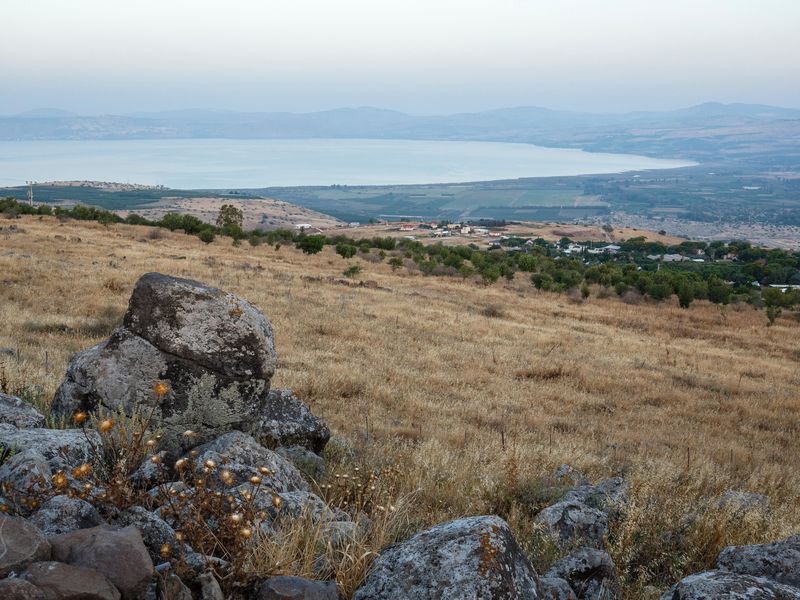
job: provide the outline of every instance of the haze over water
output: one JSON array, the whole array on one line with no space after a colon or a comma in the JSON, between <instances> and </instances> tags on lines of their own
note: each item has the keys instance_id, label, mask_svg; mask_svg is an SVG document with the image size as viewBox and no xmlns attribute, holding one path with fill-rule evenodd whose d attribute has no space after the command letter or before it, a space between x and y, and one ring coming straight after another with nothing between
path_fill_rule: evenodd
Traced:
<instances>
[{"instance_id":1,"label":"haze over water","mask_svg":"<svg viewBox=\"0 0 800 600\"><path fill-rule=\"evenodd\" d=\"M22 185L25 181L88 180L149 184L186 189L205 189L346 184L351 185L376 185L442 183L621 172L633 170L674 168L694 164L686 161L658 159L629 155L584 152L580 150L547 148L516 143L338 139L246 140L223 139L181 139L177 140L63 141L0 142L0 186Z\"/></svg>"}]
</instances>

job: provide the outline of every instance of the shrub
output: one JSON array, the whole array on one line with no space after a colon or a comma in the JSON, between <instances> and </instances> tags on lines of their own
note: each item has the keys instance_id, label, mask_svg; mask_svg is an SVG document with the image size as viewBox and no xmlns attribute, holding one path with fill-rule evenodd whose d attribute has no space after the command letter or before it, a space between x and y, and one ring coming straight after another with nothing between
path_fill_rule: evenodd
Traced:
<instances>
[{"instance_id":1,"label":"shrub","mask_svg":"<svg viewBox=\"0 0 800 600\"><path fill-rule=\"evenodd\" d=\"M214 241L215 237L214 231L209 228L201 231L198 235L199 239L204 243L209 244Z\"/></svg>"},{"instance_id":2,"label":"shrub","mask_svg":"<svg viewBox=\"0 0 800 600\"><path fill-rule=\"evenodd\" d=\"M350 278L354 278L360 274L362 270L362 266L355 264L351 264L344 270L342 274L346 277Z\"/></svg>"}]
</instances>

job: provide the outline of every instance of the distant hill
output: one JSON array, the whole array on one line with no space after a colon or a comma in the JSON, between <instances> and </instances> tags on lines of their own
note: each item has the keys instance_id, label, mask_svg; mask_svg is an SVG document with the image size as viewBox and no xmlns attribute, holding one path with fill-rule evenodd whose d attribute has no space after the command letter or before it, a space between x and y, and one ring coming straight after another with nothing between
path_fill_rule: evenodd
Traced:
<instances>
[{"instance_id":1,"label":"distant hill","mask_svg":"<svg viewBox=\"0 0 800 600\"><path fill-rule=\"evenodd\" d=\"M194 109L160 112L140 112L123 115L80 116L55 109L40 109L17 115L0 117L0 140L135 139L199 138L257 139L262 138L347 138L465 140L516 142L599 151L633 153L657 157L686 158L703 162L741 160L772 168L795 168L800 166L800 110L760 105L715 103L711 102L675 111L596 114L554 110L538 107L520 107L461 114L420 116L371 107L345 108L313 113L252 112Z\"/></svg>"}]
</instances>

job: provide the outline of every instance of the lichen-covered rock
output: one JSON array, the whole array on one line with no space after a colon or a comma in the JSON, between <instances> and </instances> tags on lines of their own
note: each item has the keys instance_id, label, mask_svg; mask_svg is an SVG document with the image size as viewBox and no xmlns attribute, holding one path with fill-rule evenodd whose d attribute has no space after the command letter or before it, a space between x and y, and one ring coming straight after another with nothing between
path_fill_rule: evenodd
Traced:
<instances>
[{"instance_id":1,"label":"lichen-covered rock","mask_svg":"<svg viewBox=\"0 0 800 600\"><path fill-rule=\"evenodd\" d=\"M276 358L271 324L259 310L241 298L195 281L173 277L157 273L147 273L138 280L133 291L124 320L125 327L164 352L198 364L210 370L232 378L269 380L275 372Z\"/></svg>"},{"instance_id":2,"label":"lichen-covered rock","mask_svg":"<svg viewBox=\"0 0 800 600\"><path fill-rule=\"evenodd\" d=\"M98 571L107 577L120 592L124 600L139 600L144 597L152 578L154 567L140 534L134 526L115 530L103 526L94 528L77 530L69 533L50 538L53 560Z\"/></svg>"},{"instance_id":3,"label":"lichen-covered rock","mask_svg":"<svg viewBox=\"0 0 800 600\"><path fill-rule=\"evenodd\" d=\"M564 547L577 543L598 548L603 546L608 527L608 518L606 514L579 501L563 500L540 511L535 518L535 522L560 545Z\"/></svg>"},{"instance_id":4,"label":"lichen-covered rock","mask_svg":"<svg viewBox=\"0 0 800 600\"><path fill-rule=\"evenodd\" d=\"M605 551L589 548L582 548L556 561L546 573L545 577L563 579L567 582L579 600L616 600L619 596L616 568L612 559Z\"/></svg>"},{"instance_id":5,"label":"lichen-covered rock","mask_svg":"<svg viewBox=\"0 0 800 600\"><path fill-rule=\"evenodd\" d=\"M251 431L262 416L276 362L271 326L265 316L244 300L193 281L152 273L142 276L136 285L123 323L107 340L72 357L64 379L54 398L53 409L58 414L69 416L79 410L93 411L101 407L112 411L121 408L129 415L138 410L150 413L162 432L162 448L174 453L212 439L231 430ZM185 431L192 431L194 435L182 436Z\"/></svg>"},{"instance_id":6,"label":"lichen-covered rock","mask_svg":"<svg viewBox=\"0 0 800 600\"><path fill-rule=\"evenodd\" d=\"M728 547L722 550L717 559L716 566L718 570L767 578L776 582L800 588L800 534L781 541L766 544Z\"/></svg>"},{"instance_id":7,"label":"lichen-covered rock","mask_svg":"<svg viewBox=\"0 0 800 600\"><path fill-rule=\"evenodd\" d=\"M263 581L252 600L338 600L339 597L335 581L315 581L293 576L276 576Z\"/></svg>"},{"instance_id":8,"label":"lichen-covered rock","mask_svg":"<svg viewBox=\"0 0 800 600\"><path fill-rule=\"evenodd\" d=\"M38 428L44 426L45 417L29 404L17 397L0 393L0 423L5 423L13 425L18 428Z\"/></svg>"},{"instance_id":9,"label":"lichen-covered rock","mask_svg":"<svg viewBox=\"0 0 800 600\"><path fill-rule=\"evenodd\" d=\"M612 519L617 518L629 501L627 495L628 485L622 477L612 477L594 485L588 484L579 486L571 490L563 497L562 501L580 502L590 507L606 514Z\"/></svg>"},{"instance_id":10,"label":"lichen-covered rock","mask_svg":"<svg viewBox=\"0 0 800 600\"><path fill-rule=\"evenodd\" d=\"M354 600L395 600L401 598L413 598L417 600L536 600L541 598L536 572L517 544L506 522L495 516L476 516L444 523L418 533L407 541L384 549L374 562L364 583L355 593Z\"/></svg>"},{"instance_id":11,"label":"lichen-covered rock","mask_svg":"<svg viewBox=\"0 0 800 600\"><path fill-rule=\"evenodd\" d=\"M38 562L31 565L22 576L26 580L44 592L47 600L120 600L120 593L104 575L94 569L65 564L58 562Z\"/></svg>"},{"instance_id":12,"label":"lichen-covered rock","mask_svg":"<svg viewBox=\"0 0 800 600\"><path fill-rule=\"evenodd\" d=\"M0 580L0 597L4 600L49 600L45 594L45 592L27 581L17 577Z\"/></svg>"},{"instance_id":13,"label":"lichen-covered rock","mask_svg":"<svg viewBox=\"0 0 800 600\"><path fill-rule=\"evenodd\" d=\"M68 470L87 462L93 462L97 453L95 449L102 450L102 442L98 433L93 430L69 429L49 429L43 428L21 429L5 424L0 424L0 446L38 452L45 458L51 471Z\"/></svg>"},{"instance_id":14,"label":"lichen-covered rock","mask_svg":"<svg viewBox=\"0 0 800 600\"><path fill-rule=\"evenodd\" d=\"M800 589L777 583L764 578L718 571L709 571L688 576L671 588L662 596L660 600L800 600Z\"/></svg>"},{"instance_id":15,"label":"lichen-covered rock","mask_svg":"<svg viewBox=\"0 0 800 600\"><path fill-rule=\"evenodd\" d=\"M51 546L43 534L33 525L21 518L0 514L0 578L5 577L13 572L18 572L31 563L50 559Z\"/></svg>"},{"instance_id":16,"label":"lichen-covered rock","mask_svg":"<svg viewBox=\"0 0 800 600\"><path fill-rule=\"evenodd\" d=\"M192 600L192 595L190 591L179 577L173 573L169 573L164 577L158 577L158 598L165 600Z\"/></svg>"},{"instance_id":17,"label":"lichen-covered rock","mask_svg":"<svg viewBox=\"0 0 800 600\"><path fill-rule=\"evenodd\" d=\"M253 475L262 478L261 486L275 492L304 491L308 489L308 485L298 470L287 460L278 454L262 446L250 436L241 432L235 431L226 434L196 449L197 456L194 460L200 470L210 459L215 466L215 471L218 477L224 469L232 475L231 487L247 482ZM263 473L264 468L269 474Z\"/></svg>"},{"instance_id":18,"label":"lichen-covered rock","mask_svg":"<svg viewBox=\"0 0 800 600\"><path fill-rule=\"evenodd\" d=\"M292 390L270 390L253 434L259 442L270 448L296 446L302 446L317 454L322 452L330 437L330 431L326 424L312 413L307 406L294 395Z\"/></svg>"},{"instance_id":19,"label":"lichen-covered rock","mask_svg":"<svg viewBox=\"0 0 800 600\"><path fill-rule=\"evenodd\" d=\"M307 491L292 491L275 494L262 486L256 487L248 483L240 486L235 489L240 497L249 494L253 505L258 511L264 511L272 519L276 518L279 514L286 515L296 518L305 515L309 516L314 523L321 522L329 522L349 520L348 515L339 509L331 509L319 496ZM276 509L273 500L276 495L280 500L280 506Z\"/></svg>"},{"instance_id":20,"label":"lichen-covered rock","mask_svg":"<svg viewBox=\"0 0 800 600\"><path fill-rule=\"evenodd\" d=\"M305 476L317 481L321 480L326 474L326 469L325 460L320 456L302 446L293 446L288 448L278 448L277 451L280 455L286 458Z\"/></svg>"},{"instance_id":21,"label":"lichen-covered rock","mask_svg":"<svg viewBox=\"0 0 800 600\"><path fill-rule=\"evenodd\" d=\"M38 527L44 535L50 537L77 530L95 527L102 524L103 520L97 510L89 503L80 499L61 495L48 499L28 520Z\"/></svg>"},{"instance_id":22,"label":"lichen-covered rock","mask_svg":"<svg viewBox=\"0 0 800 600\"><path fill-rule=\"evenodd\" d=\"M9 487L9 493L24 494L42 492L50 488L52 472L44 456L36 450L27 449L10 456L0 467L0 482Z\"/></svg>"},{"instance_id":23,"label":"lichen-covered rock","mask_svg":"<svg viewBox=\"0 0 800 600\"><path fill-rule=\"evenodd\" d=\"M543 600L578 600L574 592L566 580L545 576L540 579L540 587Z\"/></svg>"}]
</instances>

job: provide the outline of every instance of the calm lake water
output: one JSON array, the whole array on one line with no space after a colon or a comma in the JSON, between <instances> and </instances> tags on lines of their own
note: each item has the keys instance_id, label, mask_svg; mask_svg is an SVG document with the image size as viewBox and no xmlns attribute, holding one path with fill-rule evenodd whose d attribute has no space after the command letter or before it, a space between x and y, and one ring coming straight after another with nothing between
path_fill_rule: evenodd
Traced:
<instances>
[{"instance_id":1,"label":"calm lake water","mask_svg":"<svg viewBox=\"0 0 800 600\"><path fill-rule=\"evenodd\" d=\"M60 141L0 142L0 186L22 185L25 181L92 180L161 185L174 188L201 189L346 184L367 185L462 182L544 176L561 176L620 172L632 170L673 168L693 164L685 161L655 159L631 155L589 153L578 150L546 148L514 143L341 139L266 140L188 139L180 140Z\"/></svg>"}]
</instances>

